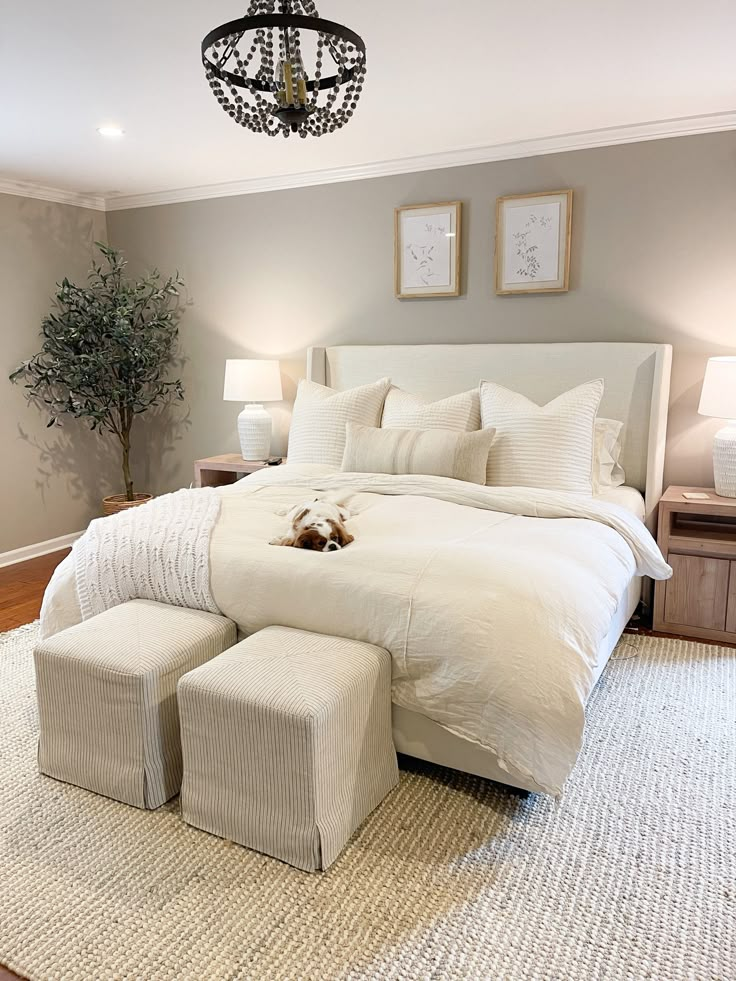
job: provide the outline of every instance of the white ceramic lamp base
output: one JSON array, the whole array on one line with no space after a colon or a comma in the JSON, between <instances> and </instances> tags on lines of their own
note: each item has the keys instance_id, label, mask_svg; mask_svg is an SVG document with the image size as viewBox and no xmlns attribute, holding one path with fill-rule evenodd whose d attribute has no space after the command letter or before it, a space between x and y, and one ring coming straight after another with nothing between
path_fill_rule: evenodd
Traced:
<instances>
[{"instance_id":1,"label":"white ceramic lamp base","mask_svg":"<svg viewBox=\"0 0 736 981\"><path fill-rule=\"evenodd\" d=\"M725 497L736 498L736 421L732 421L715 434L713 450L714 479L716 494Z\"/></svg>"},{"instance_id":2,"label":"white ceramic lamp base","mask_svg":"<svg viewBox=\"0 0 736 981\"><path fill-rule=\"evenodd\" d=\"M262 461L269 459L272 430L272 418L261 404L247 404L238 416L238 430L242 455L245 460L254 461Z\"/></svg>"}]
</instances>

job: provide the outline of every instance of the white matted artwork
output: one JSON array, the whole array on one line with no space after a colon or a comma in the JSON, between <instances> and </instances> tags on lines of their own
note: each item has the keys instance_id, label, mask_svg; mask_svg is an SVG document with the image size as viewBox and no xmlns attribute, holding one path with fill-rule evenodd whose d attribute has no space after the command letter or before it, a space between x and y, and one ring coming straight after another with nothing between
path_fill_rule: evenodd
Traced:
<instances>
[{"instance_id":1,"label":"white matted artwork","mask_svg":"<svg viewBox=\"0 0 736 981\"><path fill-rule=\"evenodd\" d=\"M400 298L443 296L458 296L460 292L461 201L434 204L405 206L395 209L395 294Z\"/></svg>"},{"instance_id":2,"label":"white matted artwork","mask_svg":"<svg viewBox=\"0 0 736 981\"><path fill-rule=\"evenodd\" d=\"M568 290L572 207L572 190L502 197L496 201L495 287L497 294L541 292L563 292Z\"/></svg>"}]
</instances>

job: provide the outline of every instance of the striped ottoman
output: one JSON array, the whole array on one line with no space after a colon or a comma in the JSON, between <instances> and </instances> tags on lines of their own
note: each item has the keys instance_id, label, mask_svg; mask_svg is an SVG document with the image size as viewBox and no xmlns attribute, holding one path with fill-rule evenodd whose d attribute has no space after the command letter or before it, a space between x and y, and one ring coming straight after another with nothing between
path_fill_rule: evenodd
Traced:
<instances>
[{"instance_id":1,"label":"striped ottoman","mask_svg":"<svg viewBox=\"0 0 736 981\"><path fill-rule=\"evenodd\" d=\"M38 759L41 773L141 808L157 808L179 791L182 770L176 688L179 677L220 653L236 641L236 625L222 616L137 599L113 608L42 641L34 651L40 729Z\"/></svg>"},{"instance_id":2,"label":"striped ottoman","mask_svg":"<svg viewBox=\"0 0 736 981\"><path fill-rule=\"evenodd\" d=\"M181 796L182 816L189 824L275 857L307 872L328 867L363 820L399 781L391 728L391 658L387 651L368 644L273 625L253 635L215 659L181 678L178 687L184 766Z\"/></svg>"}]
</instances>

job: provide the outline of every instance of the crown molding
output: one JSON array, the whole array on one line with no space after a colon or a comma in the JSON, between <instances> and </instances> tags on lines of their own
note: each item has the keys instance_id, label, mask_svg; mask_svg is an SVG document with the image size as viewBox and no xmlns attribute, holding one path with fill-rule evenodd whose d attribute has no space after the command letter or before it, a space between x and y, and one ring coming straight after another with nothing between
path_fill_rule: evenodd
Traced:
<instances>
[{"instance_id":1,"label":"crown molding","mask_svg":"<svg viewBox=\"0 0 736 981\"><path fill-rule=\"evenodd\" d=\"M107 197L104 210L113 211L296 188L366 179L563 152L736 129L736 111L731 111L591 130L493 145L469 147L456 150L382 161L360 165L199 186L166 191Z\"/></svg>"},{"instance_id":2,"label":"crown molding","mask_svg":"<svg viewBox=\"0 0 736 981\"><path fill-rule=\"evenodd\" d=\"M41 200L87 208L100 211L106 211L104 196L94 195L60 189L25 181L13 180L0 177L0 194L7 194Z\"/></svg>"},{"instance_id":3,"label":"crown molding","mask_svg":"<svg viewBox=\"0 0 736 981\"><path fill-rule=\"evenodd\" d=\"M638 142L732 130L736 129L736 111L677 118L575 132L533 139L489 145L468 147L455 150L344 167L227 182L154 192L105 196L75 192L22 181L0 178L0 193L10 194L104 211L114 211L289 189L334 183L338 183L441 169Z\"/></svg>"}]
</instances>

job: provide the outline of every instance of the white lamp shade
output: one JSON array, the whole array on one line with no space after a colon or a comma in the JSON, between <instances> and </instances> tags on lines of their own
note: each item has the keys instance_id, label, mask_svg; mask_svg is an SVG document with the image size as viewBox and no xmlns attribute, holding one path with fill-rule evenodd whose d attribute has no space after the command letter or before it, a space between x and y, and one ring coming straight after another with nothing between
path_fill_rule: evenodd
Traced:
<instances>
[{"instance_id":1,"label":"white lamp shade","mask_svg":"<svg viewBox=\"0 0 736 981\"><path fill-rule=\"evenodd\" d=\"M228 401L253 402L279 401L283 398L279 365L277 360L231 359L226 360L223 399Z\"/></svg>"},{"instance_id":2,"label":"white lamp shade","mask_svg":"<svg viewBox=\"0 0 736 981\"><path fill-rule=\"evenodd\" d=\"M730 356L710 358L707 363L698 412L703 415L728 419L736 419L736 357Z\"/></svg>"}]
</instances>

